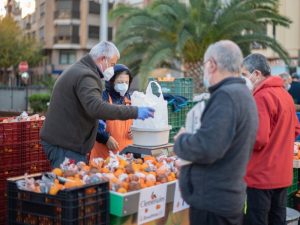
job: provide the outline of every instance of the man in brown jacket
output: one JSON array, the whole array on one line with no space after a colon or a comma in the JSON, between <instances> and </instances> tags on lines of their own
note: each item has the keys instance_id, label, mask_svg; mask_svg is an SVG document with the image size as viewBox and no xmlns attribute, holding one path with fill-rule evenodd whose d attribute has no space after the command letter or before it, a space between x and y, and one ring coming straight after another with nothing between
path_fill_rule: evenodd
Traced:
<instances>
[{"instance_id":1,"label":"man in brown jacket","mask_svg":"<svg viewBox=\"0 0 300 225\"><path fill-rule=\"evenodd\" d=\"M51 163L51 167L59 167L66 157L75 160L75 162L82 161L86 161L86 154L92 149L96 136L98 123L98 119L109 120L145 119L154 115L154 111L152 108L115 105L109 104L102 100L101 96L102 92L102 88L101 79L108 80L113 76L113 68L120 56L119 52L115 45L111 42L103 41L93 47L89 53L67 69L63 73L57 80L55 84L46 118L40 134L44 151Z\"/></svg>"}]
</instances>

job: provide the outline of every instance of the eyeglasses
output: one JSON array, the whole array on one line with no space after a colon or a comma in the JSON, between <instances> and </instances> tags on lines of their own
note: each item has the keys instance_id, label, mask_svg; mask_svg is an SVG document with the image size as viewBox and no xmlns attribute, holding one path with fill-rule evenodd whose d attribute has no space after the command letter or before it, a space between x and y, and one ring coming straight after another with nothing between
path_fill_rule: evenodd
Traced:
<instances>
[{"instance_id":1,"label":"eyeglasses","mask_svg":"<svg viewBox=\"0 0 300 225\"><path fill-rule=\"evenodd\" d=\"M209 58L203 62L201 66L200 67L201 70L204 71L204 68L205 64L209 62L210 61L215 64L217 65L216 60L212 57Z\"/></svg>"}]
</instances>

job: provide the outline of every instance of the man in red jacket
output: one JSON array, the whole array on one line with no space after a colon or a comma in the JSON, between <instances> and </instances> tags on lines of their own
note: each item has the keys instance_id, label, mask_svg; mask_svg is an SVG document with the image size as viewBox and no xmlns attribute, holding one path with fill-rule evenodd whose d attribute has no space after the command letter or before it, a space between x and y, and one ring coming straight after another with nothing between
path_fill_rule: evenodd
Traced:
<instances>
[{"instance_id":1,"label":"man in red jacket","mask_svg":"<svg viewBox=\"0 0 300 225\"><path fill-rule=\"evenodd\" d=\"M260 54L251 54L243 60L242 74L250 79L254 86L253 94L256 102L259 115L259 126L255 143L252 155L248 164L247 171L245 178L247 185L247 211L245 219L247 225L286 225L286 215L287 187L292 184L293 168L293 148L295 137L300 133L300 129L293 100L289 94L284 88L283 80L278 76L270 76L271 71L266 58Z\"/></svg>"}]
</instances>

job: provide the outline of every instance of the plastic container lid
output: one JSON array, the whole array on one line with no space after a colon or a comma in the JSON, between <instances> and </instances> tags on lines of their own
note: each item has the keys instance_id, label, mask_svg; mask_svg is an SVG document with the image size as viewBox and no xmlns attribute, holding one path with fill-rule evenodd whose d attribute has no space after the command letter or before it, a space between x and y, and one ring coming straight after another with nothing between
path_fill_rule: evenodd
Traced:
<instances>
[{"instance_id":1,"label":"plastic container lid","mask_svg":"<svg viewBox=\"0 0 300 225\"><path fill-rule=\"evenodd\" d=\"M164 128L144 128L131 126L131 129L134 131L139 131L154 132L167 131L172 129L172 126L168 125L170 126L168 126Z\"/></svg>"}]
</instances>

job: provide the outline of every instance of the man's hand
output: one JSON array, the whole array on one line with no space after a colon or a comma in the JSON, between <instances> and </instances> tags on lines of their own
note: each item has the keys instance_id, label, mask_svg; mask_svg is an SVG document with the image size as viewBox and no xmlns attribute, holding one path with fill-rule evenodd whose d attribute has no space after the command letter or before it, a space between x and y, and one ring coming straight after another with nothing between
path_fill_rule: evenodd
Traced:
<instances>
[{"instance_id":1,"label":"man's hand","mask_svg":"<svg viewBox=\"0 0 300 225\"><path fill-rule=\"evenodd\" d=\"M153 118L154 116L154 114L155 110L153 108L149 107L139 107L138 110L138 115L137 119L138 119L144 120L150 117Z\"/></svg>"},{"instance_id":2,"label":"man's hand","mask_svg":"<svg viewBox=\"0 0 300 225\"><path fill-rule=\"evenodd\" d=\"M183 127L181 127L179 131L174 137L174 143L176 140L181 134L186 133L186 129Z\"/></svg>"},{"instance_id":3,"label":"man's hand","mask_svg":"<svg viewBox=\"0 0 300 225\"><path fill-rule=\"evenodd\" d=\"M109 150L115 151L119 149L119 145L117 141L111 136L110 136L106 144L106 146L107 146Z\"/></svg>"}]
</instances>

